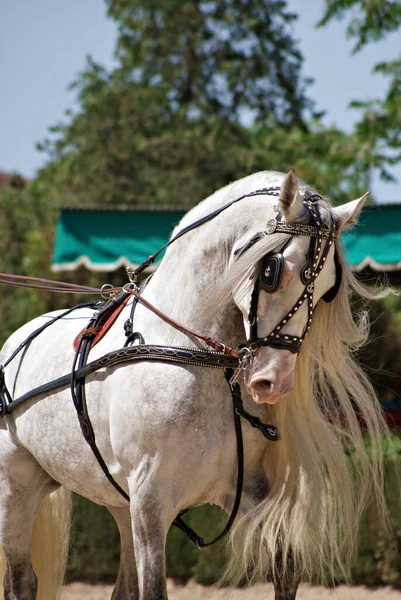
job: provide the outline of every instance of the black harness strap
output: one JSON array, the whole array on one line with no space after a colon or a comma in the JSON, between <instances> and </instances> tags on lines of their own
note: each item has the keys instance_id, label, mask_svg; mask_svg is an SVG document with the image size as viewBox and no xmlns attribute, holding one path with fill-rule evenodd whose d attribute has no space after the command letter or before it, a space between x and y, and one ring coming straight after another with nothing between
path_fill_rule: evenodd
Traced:
<instances>
[{"instance_id":1,"label":"black harness strap","mask_svg":"<svg viewBox=\"0 0 401 600\"><path fill-rule=\"evenodd\" d=\"M132 345L133 343L137 341L141 344L145 344L145 340L142 334L138 331L134 332L133 327L135 312L137 306L139 301L139 297L133 296L130 315L128 319L124 322L124 331L126 336L126 340L124 346L125 347ZM140 283L136 285L139 292L143 293L146 286L149 282L153 275L153 273Z\"/></svg>"},{"instance_id":2,"label":"black harness strap","mask_svg":"<svg viewBox=\"0 0 401 600\"><path fill-rule=\"evenodd\" d=\"M74 381L80 381L92 373L104 368L110 368L114 366L133 362L150 361L162 362L168 364L172 364L199 366L207 368L238 368L238 359L218 352L208 351L202 349L153 345L138 345L130 347L124 347L108 353L100 358L93 361L78 369L74 373ZM14 399L5 405L5 412L10 413L13 409L34 397L57 389L71 385L71 372L61 377L33 389L18 398Z\"/></svg>"},{"instance_id":3,"label":"black harness strap","mask_svg":"<svg viewBox=\"0 0 401 600\"><path fill-rule=\"evenodd\" d=\"M75 377L75 369L77 361L78 363L78 370L84 368L91 346L92 336L88 336L80 340L74 359L71 375L71 391L72 397L77 413L78 418L82 433L94 454L103 472L108 480L119 493L123 497L129 502L130 499L128 495L115 480L111 474L96 444L95 434L88 413L86 401L85 386L85 378L83 377L78 380Z\"/></svg>"},{"instance_id":4,"label":"black harness strap","mask_svg":"<svg viewBox=\"0 0 401 600\"><path fill-rule=\"evenodd\" d=\"M104 302L90 301L92 302L83 303L76 305L73 307L66 310L55 317L51 318L49 321L33 332L21 343L1 367L3 368L7 366L19 353L22 349L28 345L40 334L47 328L63 318L75 310L86 307L96 308L100 308Z\"/></svg>"}]
</instances>

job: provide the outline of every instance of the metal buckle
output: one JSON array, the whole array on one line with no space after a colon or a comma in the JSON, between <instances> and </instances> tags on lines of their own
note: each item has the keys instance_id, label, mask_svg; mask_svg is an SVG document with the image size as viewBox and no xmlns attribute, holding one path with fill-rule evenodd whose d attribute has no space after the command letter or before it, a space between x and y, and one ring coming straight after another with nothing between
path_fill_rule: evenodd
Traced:
<instances>
[{"instance_id":1,"label":"metal buckle","mask_svg":"<svg viewBox=\"0 0 401 600\"><path fill-rule=\"evenodd\" d=\"M236 383L241 371L246 371L250 369L253 358L253 352L249 347L243 346L239 351L239 363L237 367L229 381L230 387Z\"/></svg>"},{"instance_id":2,"label":"metal buckle","mask_svg":"<svg viewBox=\"0 0 401 600\"><path fill-rule=\"evenodd\" d=\"M249 348L246 345L239 350L239 357L240 365L242 370L249 370L251 361L252 361L253 357L253 351Z\"/></svg>"}]
</instances>

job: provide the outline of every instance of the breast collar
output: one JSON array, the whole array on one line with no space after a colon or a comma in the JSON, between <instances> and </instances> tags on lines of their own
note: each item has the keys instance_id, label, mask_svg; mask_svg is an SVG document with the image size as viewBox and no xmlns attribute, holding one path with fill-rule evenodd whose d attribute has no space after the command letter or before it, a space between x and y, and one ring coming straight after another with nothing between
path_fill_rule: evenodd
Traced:
<instances>
[{"instance_id":1,"label":"breast collar","mask_svg":"<svg viewBox=\"0 0 401 600\"><path fill-rule=\"evenodd\" d=\"M292 353L298 354L311 326L314 307L313 301L315 281L323 268L334 240L338 238L338 232L333 221L330 229L322 221L318 201L323 198L319 195L306 191L303 195L303 201L305 208L309 213L313 224L308 224L282 221L282 215L279 211L276 218L269 221L265 230L259 232L244 246L236 250L235 254L239 256L265 236L277 233L284 233L293 236L301 235L310 237L310 244L306 256L306 261L300 272L300 276L304 289L292 308L267 336L258 338L257 329L257 311L259 292L263 290L268 293L275 293L279 288L284 268L283 250L290 243L292 236L285 244L278 253L267 254L262 260L259 275L256 279L252 294L248 318L250 326L250 336L242 350L243 360L250 359L261 346L269 346L279 349L288 350ZM308 317L301 336L282 333L282 329L301 307L306 302L308 306ZM335 253L336 279L334 286L323 295L323 300L330 303L335 297L341 284L342 272L336 249ZM280 188L278 187L268 193L278 196ZM323 240L328 240L323 248Z\"/></svg>"}]
</instances>

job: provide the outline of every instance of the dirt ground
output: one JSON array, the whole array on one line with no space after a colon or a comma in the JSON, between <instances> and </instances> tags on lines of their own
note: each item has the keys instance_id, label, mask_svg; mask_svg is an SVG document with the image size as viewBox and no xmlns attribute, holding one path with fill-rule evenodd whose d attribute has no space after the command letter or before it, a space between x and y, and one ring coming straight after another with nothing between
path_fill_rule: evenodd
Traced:
<instances>
[{"instance_id":1,"label":"dirt ground","mask_svg":"<svg viewBox=\"0 0 401 600\"><path fill-rule=\"evenodd\" d=\"M230 589L216 589L208 587L203 587L190 581L186 586L176 586L173 582L168 581L169 600L275 600L272 586L268 584L254 586L246 590ZM328 589L320 587L311 587L307 585L301 585L297 595L297 600L401 600L401 591L386 587L372 590L362 587L352 587L342 586L332 589ZM110 600L113 586L107 585L98 585L94 586L81 583L74 583L65 587L61 600Z\"/></svg>"}]
</instances>

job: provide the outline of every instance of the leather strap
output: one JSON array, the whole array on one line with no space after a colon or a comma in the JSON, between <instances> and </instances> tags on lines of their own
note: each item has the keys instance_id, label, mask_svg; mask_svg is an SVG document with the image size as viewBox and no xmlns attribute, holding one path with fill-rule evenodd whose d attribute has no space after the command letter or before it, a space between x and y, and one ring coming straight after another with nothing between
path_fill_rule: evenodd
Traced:
<instances>
[{"instance_id":1,"label":"leather strap","mask_svg":"<svg viewBox=\"0 0 401 600\"><path fill-rule=\"evenodd\" d=\"M153 361L166 363L185 364L210 368L238 368L238 359L222 353L193 348L152 345L138 345L130 347L126 347L113 351L90 363L74 371L74 378L77 382L92 373L103 368L109 368L113 366L130 362ZM10 413L13 408L38 395L69 385L71 381L71 373L70 373L33 389L18 398L7 403L6 412Z\"/></svg>"},{"instance_id":2,"label":"leather strap","mask_svg":"<svg viewBox=\"0 0 401 600\"><path fill-rule=\"evenodd\" d=\"M140 302L160 318L178 330L191 337L195 337L205 342L210 347L217 352L221 352L227 355L238 359L239 355L238 351L224 344L219 342L208 336L204 336L186 327L169 317L144 298L135 288L135 284L127 285L124 288L125 291L133 295Z\"/></svg>"}]
</instances>

